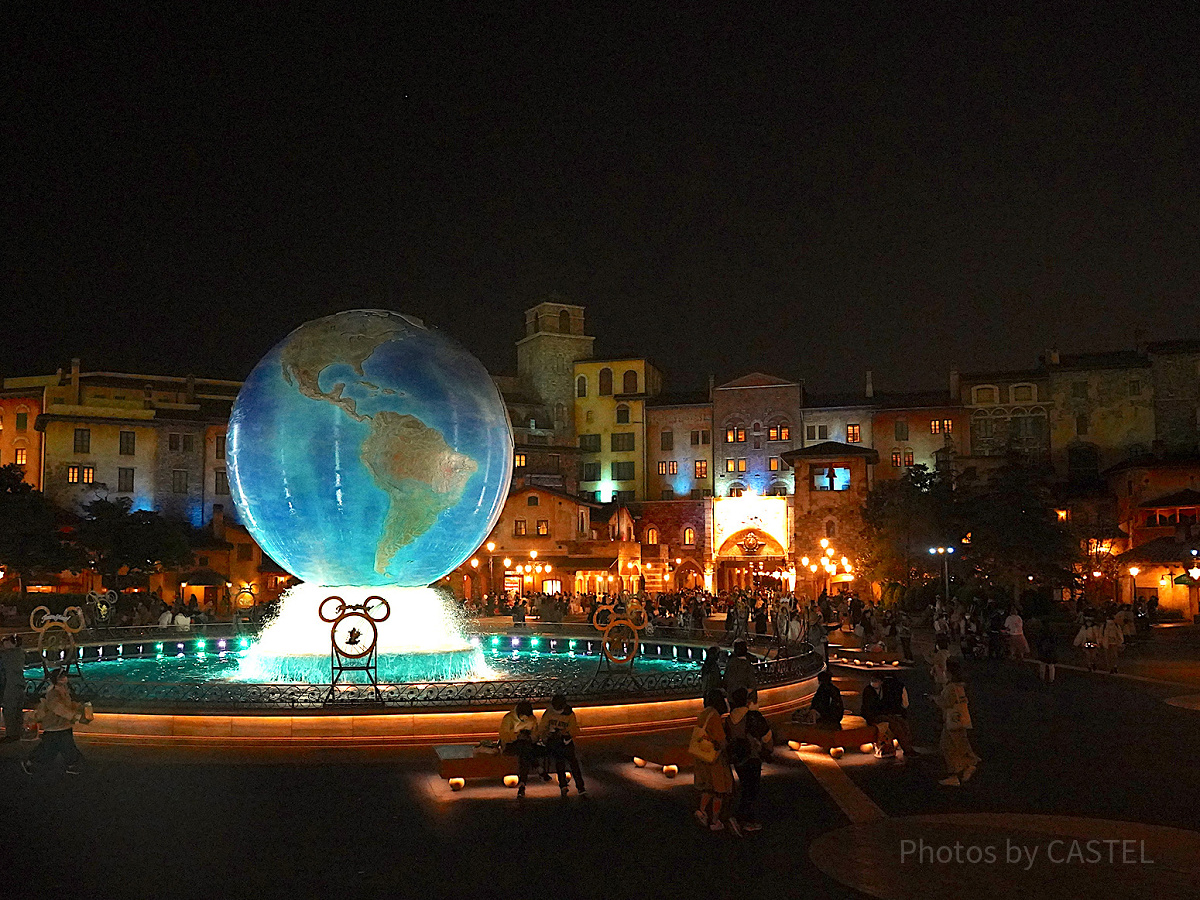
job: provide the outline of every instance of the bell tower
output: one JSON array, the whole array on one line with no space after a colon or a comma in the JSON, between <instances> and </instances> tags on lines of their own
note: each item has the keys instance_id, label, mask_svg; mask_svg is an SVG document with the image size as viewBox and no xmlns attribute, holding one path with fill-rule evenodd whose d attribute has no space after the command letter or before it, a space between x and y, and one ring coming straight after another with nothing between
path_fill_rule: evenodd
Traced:
<instances>
[{"instance_id":1,"label":"bell tower","mask_svg":"<svg viewBox=\"0 0 1200 900\"><path fill-rule=\"evenodd\" d=\"M594 337L584 334L584 307L567 303L560 295L552 294L525 312L525 336L517 342L517 371L522 388L540 400L553 418L557 443L574 445L575 440L574 415L574 361L591 358Z\"/></svg>"}]
</instances>

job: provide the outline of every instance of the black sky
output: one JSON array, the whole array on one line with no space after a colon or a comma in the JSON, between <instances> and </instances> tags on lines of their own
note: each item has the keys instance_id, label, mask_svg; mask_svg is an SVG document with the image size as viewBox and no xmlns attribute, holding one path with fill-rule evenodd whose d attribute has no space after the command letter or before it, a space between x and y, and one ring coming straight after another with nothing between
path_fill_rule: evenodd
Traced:
<instances>
[{"instance_id":1,"label":"black sky","mask_svg":"<svg viewBox=\"0 0 1200 900\"><path fill-rule=\"evenodd\" d=\"M898 8L885 19L839 5L398 3L378 8L342 3L331 16L307 16L296 3L36 4L5 4L0 21L2 375L51 371L79 354L87 367L242 378L270 346L303 320L360 305L409 311L457 336L495 372L511 371L522 309L551 290L585 304L600 355L639 352L656 359L679 389L755 369L804 378L817 391L857 386L869 366L879 387L941 386L949 369L1031 364L1045 346L1074 350L1131 347L1138 337L1199 336L1198 33L1186 7L1104 5L1044 5L1037 16L963 15L968 5Z\"/></svg>"}]
</instances>

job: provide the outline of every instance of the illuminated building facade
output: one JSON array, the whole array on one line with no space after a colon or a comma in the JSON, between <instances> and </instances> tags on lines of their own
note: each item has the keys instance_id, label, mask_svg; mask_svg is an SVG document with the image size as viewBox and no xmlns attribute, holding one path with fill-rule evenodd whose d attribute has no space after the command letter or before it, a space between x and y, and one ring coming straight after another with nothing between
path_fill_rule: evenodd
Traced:
<instances>
[{"instance_id":1,"label":"illuminated building facade","mask_svg":"<svg viewBox=\"0 0 1200 900\"><path fill-rule=\"evenodd\" d=\"M713 493L717 497L738 497L748 494L763 496L789 496L793 491L792 474L780 457L800 444L799 434L801 390L798 383L762 373L753 373L717 387L713 391L714 462L716 469Z\"/></svg>"},{"instance_id":2,"label":"illuminated building facade","mask_svg":"<svg viewBox=\"0 0 1200 900\"><path fill-rule=\"evenodd\" d=\"M580 454L579 489L584 497L599 503L617 502L628 503L646 499L646 474L648 458L646 420L646 401L657 396L662 390L662 375L651 362L642 358L578 360L574 365L575 400L574 405L575 426Z\"/></svg>"},{"instance_id":3,"label":"illuminated building facade","mask_svg":"<svg viewBox=\"0 0 1200 900\"><path fill-rule=\"evenodd\" d=\"M0 465L17 464L24 468L25 481L38 490L41 486L41 455L42 441L41 434L34 425L41 411L42 391L37 385L23 386L28 379L7 379L0 391Z\"/></svg>"},{"instance_id":4,"label":"illuminated building facade","mask_svg":"<svg viewBox=\"0 0 1200 900\"><path fill-rule=\"evenodd\" d=\"M646 496L648 500L699 500L712 495L713 475L713 437L712 406L707 391L688 394L663 394L646 401L646 435L647 457Z\"/></svg>"}]
</instances>

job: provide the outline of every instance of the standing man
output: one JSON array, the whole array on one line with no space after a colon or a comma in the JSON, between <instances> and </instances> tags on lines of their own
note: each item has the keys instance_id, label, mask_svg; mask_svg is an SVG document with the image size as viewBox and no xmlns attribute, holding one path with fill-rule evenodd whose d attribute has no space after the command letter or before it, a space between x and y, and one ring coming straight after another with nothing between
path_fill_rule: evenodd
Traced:
<instances>
[{"instance_id":1,"label":"standing man","mask_svg":"<svg viewBox=\"0 0 1200 900\"><path fill-rule=\"evenodd\" d=\"M25 691L24 664L24 652L19 634L6 635L0 642L0 672L3 678L2 704L5 733L2 741L6 743L20 740L23 728L23 711Z\"/></svg>"}]
</instances>

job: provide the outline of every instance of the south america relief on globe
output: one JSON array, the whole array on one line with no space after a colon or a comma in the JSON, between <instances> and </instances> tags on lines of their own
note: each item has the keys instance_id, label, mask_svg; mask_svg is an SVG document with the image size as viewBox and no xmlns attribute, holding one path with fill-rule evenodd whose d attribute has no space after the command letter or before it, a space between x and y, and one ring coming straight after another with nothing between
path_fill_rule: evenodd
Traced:
<instances>
[{"instance_id":1,"label":"south america relief on globe","mask_svg":"<svg viewBox=\"0 0 1200 900\"><path fill-rule=\"evenodd\" d=\"M513 437L501 394L482 364L455 342L415 318L384 310L353 310L310 322L292 332L260 361L243 386L231 415L228 439L230 489L241 520L269 556L308 585L326 588L413 587L430 585L462 563L484 541L502 510L511 475Z\"/></svg>"}]
</instances>

